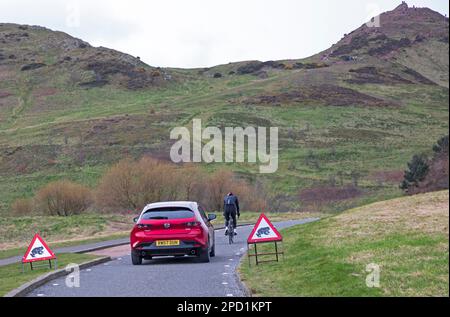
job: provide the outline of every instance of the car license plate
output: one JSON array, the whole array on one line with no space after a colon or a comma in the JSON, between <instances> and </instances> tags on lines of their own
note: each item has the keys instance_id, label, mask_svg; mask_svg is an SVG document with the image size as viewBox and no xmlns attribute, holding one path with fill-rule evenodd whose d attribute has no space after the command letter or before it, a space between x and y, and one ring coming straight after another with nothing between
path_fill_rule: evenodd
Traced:
<instances>
[{"instance_id":1,"label":"car license plate","mask_svg":"<svg viewBox=\"0 0 450 317\"><path fill-rule=\"evenodd\" d=\"M156 246L160 247L163 246L176 246L180 245L180 241L178 240L159 240L161 241L156 241Z\"/></svg>"}]
</instances>

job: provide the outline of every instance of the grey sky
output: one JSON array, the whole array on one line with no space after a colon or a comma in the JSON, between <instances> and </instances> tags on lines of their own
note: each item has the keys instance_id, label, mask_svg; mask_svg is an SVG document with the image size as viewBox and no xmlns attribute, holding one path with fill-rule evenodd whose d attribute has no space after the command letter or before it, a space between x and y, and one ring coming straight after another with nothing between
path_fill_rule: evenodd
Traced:
<instances>
[{"instance_id":1,"label":"grey sky","mask_svg":"<svg viewBox=\"0 0 450 317\"><path fill-rule=\"evenodd\" d=\"M173 0L33 0L0 0L0 22L10 22L45 26L51 29L63 31L87 41L95 46L105 46L138 56L147 63L154 66L187 67L202 67L244 60L271 60L306 57L319 52L329 47L347 33L362 25L373 16L396 7L402 1L382 0L348 0L344 1L328 0ZM407 4L422 7L428 7L443 14L449 14L449 3L445 0L410 0Z\"/></svg>"}]
</instances>

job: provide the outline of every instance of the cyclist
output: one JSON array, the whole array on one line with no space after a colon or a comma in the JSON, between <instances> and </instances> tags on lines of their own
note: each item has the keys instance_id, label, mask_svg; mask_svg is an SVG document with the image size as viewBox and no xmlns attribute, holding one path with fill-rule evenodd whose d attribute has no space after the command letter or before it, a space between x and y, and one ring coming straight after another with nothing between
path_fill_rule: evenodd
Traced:
<instances>
[{"instance_id":1,"label":"cyclist","mask_svg":"<svg viewBox=\"0 0 450 317\"><path fill-rule=\"evenodd\" d=\"M240 213L238 197L231 192L225 196L224 201L224 212L223 214L225 218L225 227L228 228L228 222L229 224L230 216L233 220L234 226L233 231L234 235L237 235L236 229L237 225L236 214L238 218L239 216L240 218ZM228 229L225 231L225 235L228 235Z\"/></svg>"}]
</instances>

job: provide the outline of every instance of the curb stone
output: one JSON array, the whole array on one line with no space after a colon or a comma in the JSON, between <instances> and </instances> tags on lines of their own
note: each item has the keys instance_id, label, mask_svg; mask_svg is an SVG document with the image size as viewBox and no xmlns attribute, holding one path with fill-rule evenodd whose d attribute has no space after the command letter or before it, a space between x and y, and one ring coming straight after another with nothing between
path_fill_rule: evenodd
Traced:
<instances>
[{"instance_id":1,"label":"curb stone","mask_svg":"<svg viewBox=\"0 0 450 317\"><path fill-rule=\"evenodd\" d=\"M253 297L253 295L249 288L247 286L244 281L241 280L240 271L239 273L239 266L238 269L236 270L235 271L234 276L238 286L242 292L244 297ZM242 264L242 260L241 259L240 265Z\"/></svg>"},{"instance_id":2,"label":"curb stone","mask_svg":"<svg viewBox=\"0 0 450 317\"><path fill-rule=\"evenodd\" d=\"M4 297L23 297L27 294L50 281L63 276L70 274L70 272L68 272L64 269L58 269L58 270L44 274L31 281L26 283L4 295ZM113 259L110 257L104 257L86 262L79 264L80 270L83 269L111 261Z\"/></svg>"}]
</instances>

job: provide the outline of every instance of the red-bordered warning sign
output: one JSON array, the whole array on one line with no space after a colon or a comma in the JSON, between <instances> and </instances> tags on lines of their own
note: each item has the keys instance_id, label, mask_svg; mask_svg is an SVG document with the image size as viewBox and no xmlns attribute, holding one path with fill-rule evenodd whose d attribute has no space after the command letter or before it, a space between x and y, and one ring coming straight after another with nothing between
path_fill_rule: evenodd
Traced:
<instances>
[{"instance_id":1,"label":"red-bordered warning sign","mask_svg":"<svg viewBox=\"0 0 450 317\"><path fill-rule=\"evenodd\" d=\"M282 237L281 235L267 217L263 214L261 214L251 233L248 238L247 242L250 244L254 243L278 241L282 241Z\"/></svg>"},{"instance_id":2,"label":"red-bordered warning sign","mask_svg":"<svg viewBox=\"0 0 450 317\"><path fill-rule=\"evenodd\" d=\"M35 234L25 254L22 259L22 263L28 263L32 262L49 260L56 259L56 257L52 250L48 246L39 234Z\"/></svg>"}]
</instances>

